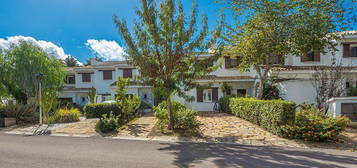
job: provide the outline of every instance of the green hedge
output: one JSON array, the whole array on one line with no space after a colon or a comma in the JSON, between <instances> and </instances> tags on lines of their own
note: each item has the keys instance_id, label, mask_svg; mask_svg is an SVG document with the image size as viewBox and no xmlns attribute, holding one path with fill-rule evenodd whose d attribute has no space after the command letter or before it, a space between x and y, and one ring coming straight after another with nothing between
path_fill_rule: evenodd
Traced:
<instances>
[{"instance_id":1,"label":"green hedge","mask_svg":"<svg viewBox=\"0 0 357 168\"><path fill-rule=\"evenodd\" d=\"M247 120L264 128L270 131L275 134L280 134L281 128L282 125L293 124L295 117L296 104L292 102L288 101L280 100L259 100L252 98L231 98L229 102L230 112L228 112L243 119Z\"/></svg>"},{"instance_id":2,"label":"green hedge","mask_svg":"<svg viewBox=\"0 0 357 168\"><path fill-rule=\"evenodd\" d=\"M95 103L93 104L89 104L85 105L83 110L87 118L101 118L103 114L107 114L109 116L111 111L115 116L122 115L122 111L116 103Z\"/></svg>"}]
</instances>

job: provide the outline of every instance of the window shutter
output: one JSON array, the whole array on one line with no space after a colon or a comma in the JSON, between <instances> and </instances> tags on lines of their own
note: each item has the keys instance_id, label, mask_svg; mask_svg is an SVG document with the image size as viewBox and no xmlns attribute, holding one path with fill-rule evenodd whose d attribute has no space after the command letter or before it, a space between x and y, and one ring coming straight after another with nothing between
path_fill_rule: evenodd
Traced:
<instances>
[{"instance_id":1,"label":"window shutter","mask_svg":"<svg viewBox=\"0 0 357 168\"><path fill-rule=\"evenodd\" d=\"M217 102L218 100L218 88L212 88L212 100L213 102Z\"/></svg>"},{"instance_id":2,"label":"window shutter","mask_svg":"<svg viewBox=\"0 0 357 168\"><path fill-rule=\"evenodd\" d=\"M110 70L101 71L103 72L103 80L112 80L112 71Z\"/></svg>"},{"instance_id":3,"label":"window shutter","mask_svg":"<svg viewBox=\"0 0 357 168\"><path fill-rule=\"evenodd\" d=\"M343 44L343 57L345 58L350 57L350 44Z\"/></svg>"},{"instance_id":4,"label":"window shutter","mask_svg":"<svg viewBox=\"0 0 357 168\"><path fill-rule=\"evenodd\" d=\"M123 69L123 77L126 78L132 78L132 69Z\"/></svg>"},{"instance_id":5,"label":"window shutter","mask_svg":"<svg viewBox=\"0 0 357 168\"><path fill-rule=\"evenodd\" d=\"M226 56L224 57L225 61L225 69L227 69L231 68L231 61L230 57Z\"/></svg>"},{"instance_id":6,"label":"window shutter","mask_svg":"<svg viewBox=\"0 0 357 168\"><path fill-rule=\"evenodd\" d=\"M196 94L197 92L196 97L197 102L203 102L203 90L199 88L196 88Z\"/></svg>"},{"instance_id":7,"label":"window shutter","mask_svg":"<svg viewBox=\"0 0 357 168\"><path fill-rule=\"evenodd\" d=\"M82 82L91 82L91 74L89 73L83 73L82 76Z\"/></svg>"},{"instance_id":8,"label":"window shutter","mask_svg":"<svg viewBox=\"0 0 357 168\"><path fill-rule=\"evenodd\" d=\"M319 62L320 62L320 50L316 50L315 52L314 50L314 61Z\"/></svg>"}]
</instances>

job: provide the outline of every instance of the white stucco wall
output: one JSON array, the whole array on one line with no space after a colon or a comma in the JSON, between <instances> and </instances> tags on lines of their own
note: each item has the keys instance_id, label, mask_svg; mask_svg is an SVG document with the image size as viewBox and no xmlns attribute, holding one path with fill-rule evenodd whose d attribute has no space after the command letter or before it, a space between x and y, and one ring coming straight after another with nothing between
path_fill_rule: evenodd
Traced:
<instances>
[{"instance_id":1,"label":"white stucco wall","mask_svg":"<svg viewBox=\"0 0 357 168\"><path fill-rule=\"evenodd\" d=\"M316 95L316 91L313 86L311 81L309 80L288 80L290 81L279 82L278 86L280 90L281 96L284 100L287 100L295 102L298 104L314 104L315 102Z\"/></svg>"},{"instance_id":2,"label":"white stucco wall","mask_svg":"<svg viewBox=\"0 0 357 168\"><path fill-rule=\"evenodd\" d=\"M334 117L342 116L341 115L341 104L344 103L357 103L357 97L335 97L337 98L333 98L328 101L329 103L329 105L328 114Z\"/></svg>"}]
</instances>

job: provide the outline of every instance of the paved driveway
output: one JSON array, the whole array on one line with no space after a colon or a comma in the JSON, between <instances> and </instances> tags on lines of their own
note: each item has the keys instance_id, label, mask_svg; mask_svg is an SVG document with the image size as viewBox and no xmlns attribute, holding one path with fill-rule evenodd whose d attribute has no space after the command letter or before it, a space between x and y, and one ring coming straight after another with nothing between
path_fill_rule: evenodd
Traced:
<instances>
[{"instance_id":1,"label":"paved driveway","mask_svg":"<svg viewBox=\"0 0 357 168\"><path fill-rule=\"evenodd\" d=\"M27 167L33 168L36 167L61 167L65 168L72 167L80 168L101 167L153 167L157 168L162 167L215 167L287 167L291 168L296 167L357 167L357 153L328 150L315 151L279 148L260 147L252 146L224 144L182 143L172 143L148 141L140 141L118 140L106 139L98 137L88 138L55 137L45 136L31 136L7 135L0 132L0 167L12 168Z\"/></svg>"}]
</instances>

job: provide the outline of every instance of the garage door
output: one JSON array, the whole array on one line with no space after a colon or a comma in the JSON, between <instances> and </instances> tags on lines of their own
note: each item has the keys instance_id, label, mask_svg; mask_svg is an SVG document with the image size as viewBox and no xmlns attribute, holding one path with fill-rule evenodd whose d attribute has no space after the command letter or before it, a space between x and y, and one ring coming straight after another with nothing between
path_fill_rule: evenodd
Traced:
<instances>
[{"instance_id":1,"label":"garage door","mask_svg":"<svg viewBox=\"0 0 357 168\"><path fill-rule=\"evenodd\" d=\"M357 122L357 103L342 103L341 106L341 115L343 115L349 118L353 122Z\"/></svg>"}]
</instances>

